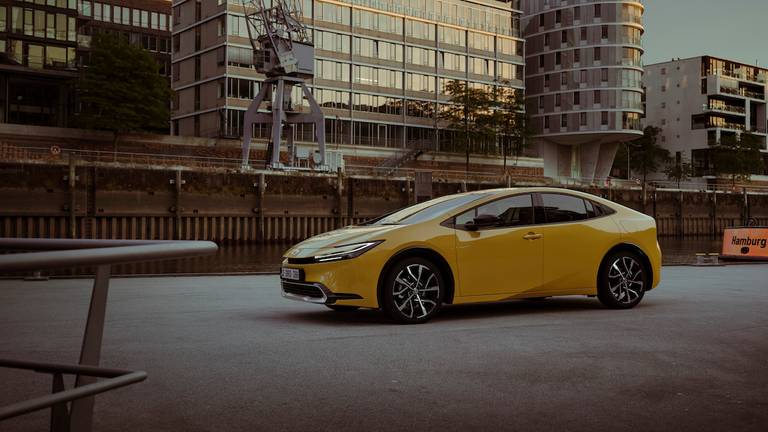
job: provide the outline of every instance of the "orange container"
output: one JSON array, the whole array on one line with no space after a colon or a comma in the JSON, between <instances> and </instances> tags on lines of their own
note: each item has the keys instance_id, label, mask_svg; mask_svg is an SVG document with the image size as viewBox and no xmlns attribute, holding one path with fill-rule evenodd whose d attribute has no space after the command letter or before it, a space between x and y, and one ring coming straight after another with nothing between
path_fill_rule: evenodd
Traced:
<instances>
[{"instance_id":1,"label":"orange container","mask_svg":"<svg viewBox=\"0 0 768 432\"><path fill-rule=\"evenodd\" d=\"M768 227L742 227L740 228L729 228L724 230L722 253L722 258L754 259L757 260L768 260Z\"/></svg>"}]
</instances>

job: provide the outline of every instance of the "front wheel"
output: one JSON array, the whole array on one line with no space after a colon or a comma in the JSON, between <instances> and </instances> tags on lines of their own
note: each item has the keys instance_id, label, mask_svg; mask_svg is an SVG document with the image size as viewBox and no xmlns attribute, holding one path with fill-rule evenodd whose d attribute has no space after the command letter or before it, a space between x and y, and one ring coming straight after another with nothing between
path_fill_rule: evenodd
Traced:
<instances>
[{"instance_id":1,"label":"front wheel","mask_svg":"<svg viewBox=\"0 0 768 432\"><path fill-rule=\"evenodd\" d=\"M599 277L598 297L602 304L609 308L620 309L627 309L635 307L642 299L649 281L649 272L639 255L633 252L623 251L610 255L601 269Z\"/></svg>"},{"instance_id":2,"label":"front wheel","mask_svg":"<svg viewBox=\"0 0 768 432\"><path fill-rule=\"evenodd\" d=\"M394 265L386 276L383 287L382 308L387 315L396 322L410 324L424 323L433 317L442 307L442 298L445 287L443 277L437 266L429 260L415 257L403 260Z\"/></svg>"}]
</instances>

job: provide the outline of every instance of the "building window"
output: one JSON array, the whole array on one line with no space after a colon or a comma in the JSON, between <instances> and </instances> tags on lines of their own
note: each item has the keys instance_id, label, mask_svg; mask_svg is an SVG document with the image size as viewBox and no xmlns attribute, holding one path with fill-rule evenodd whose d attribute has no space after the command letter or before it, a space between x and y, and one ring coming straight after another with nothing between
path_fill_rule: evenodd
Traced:
<instances>
[{"instance_id":1,"label":"building window","mask_svg":"<svg viewBox=\"0 0 768 432\"><path fill-rule=\"evenodd\" d=\"M544 119L544 127L545 129L549 129L550 127L550 121L549 116L545 116Z\"/></svg>"},{"instance_id":2,"label":"building window","mask_svg":"<svg viewBox=\"0 0 768 432\"><path fill-rule=\"evenodd\" d=\"M575 21L579 21L581 18L581 7L579 6L577 6L573 8L574 18Z\"/></svg>"},{"instance_id":3,"label":"building window","mask_svg":"<svg viewBox=\"0 0 768 432\"><path fill-rule=\"evenodd\" d=\"M568 41L567 31L563 30L561 33L561 44L566 44Z\"/></svg>"},{"instance_id":4,"label":"building window","mask_svg":"<svg viewBox=\"0 0 768 432\"><path fill-rule=\"evenodd\" d=\"M582 41L586 41L587 39L587 29L586 27L582 27L580 31L581 35L581 39Z\"/></svg>"},{"instance_id":5,"label":"building window","mask_svg":"<svg viewBox=\"0 0 768 432\"><path fill-rule=\"evenodd\" d=\"M600 4L596 4L595 6L594 4L594 16L597 18L601 18L602 16L602 9Z\"/></svg>"},{"instance_id":6,"label":"building window","mask_svg":"<svg viewBox=\"0 0 768 432\"><path fill-rule=\"evenodd\" d=\"M607 111L603 111L601 114L601 125L605 125L604 126L608 125L609 121L609 115Z\"/></svg>"},{"instance_id":7,"label":"building window","mask_svg":"<svg viewBox=\"0 0 768 432\"><path fill-rule=\"evenodd\" d=\"M596 62L600 62L601 60L601 48L597 47L595 48L594 49L594 61Z\"/></svg>"},{"instance_id":8,"label":"building window","mask_svg":"<svg viewBox=\"0 0 768 432\"><path fill-rule=\"evenodd\" d=\"M573 95L573 105L578 106L580 105L580 92L574 92Z\"/></svg>"},{"instance_id":9,"label":"building window","mask_svg":"<svg viewBox=\"0 0 768 432\"><path fill-rule=\"evenodd\" d=\"M601 68L601 81L605 83L609 82L608 81L608 74L609 70L607 68L603 68L602 70Z\"/></svg>"},{"instance_id":10,"label":"building window","mask_svg":"<svg viewBox=\"0 0 768 432\"><path fill-rule=\"evenodd\" d=\"M580 57L581 50L577 49L575 50L574 51L574 63L578 64L579 62L580 64Z\"/></svg>"},{"instance_id":11,"label":"building window","mask_svg":"<svg viewBox=\"0 0 768 432\"><path fill-rule=\"evenodd\" d=\"M596 105L600 105L601 103L601 91L599 90L595 90L594 93L594 104Z\"/></svg>"},{"instance_id":12,"label":"building window","mask_svg":"<svg viewBox=\"0 0 768 432\"><path fill-rule=\"evenodd\" d=\"M608 26L602 26L601 29L601 37L603 40L607 40L608 38Z\"/></svg>"},{"instance_id":13,"label":"building window","mask_svg":"<svg viewBox=\"0 0 768 432\"><path fill-rule=\"evenodd\" d=\"M568 126L568 118L566 114L562 114L564 115L561 115L561 128L567 128Z\"/></svg>"},{"instance_id":14,"label":"building window","mask_svg":"<svg viewBox=\"0 0 768 432\"><path fill-rule=\"evenodd\" d=\"M556 24L560 24L562 21L562 10L556 10L555 17L555 22Z\"/></svg>"},{"instance_id":15,"label":"building window","mask_svg":"<svg viewBox=\"0 0 768 432\"><path fill-rule=\"evenodd\" d=\"M580 112L580 126L587 126L587 113L582 112L581 114Z\"/></svg>"}]
</instances>

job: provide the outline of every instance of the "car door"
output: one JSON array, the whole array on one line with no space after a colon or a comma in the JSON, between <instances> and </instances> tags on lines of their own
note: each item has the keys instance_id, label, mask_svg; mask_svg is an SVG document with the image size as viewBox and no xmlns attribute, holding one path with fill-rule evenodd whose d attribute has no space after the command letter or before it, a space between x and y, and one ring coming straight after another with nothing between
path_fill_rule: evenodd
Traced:
<instances>
[{"instance_id":1,"label":"car door","mask_svg":"<svg viewBox=\"0 0 768 432\"><path fill-rule=\"evenodd\" d=\"M507 197L484 204L457 216L454 220L456 239L456 253L458 268L458 292L461 297L507 294L514 295L535 289L540 283L541 279L543 248L541 238L535 229L533 198L531 194L522 194ZM479 216L496 216L500 221L496 226L479 227L473 232L471 222Z\"/></svg>"},{"instance_id":2,"label":"car door","mask_svg":"<svg viewBox=\"0 0 768 432\"><path fill-rule=\"evenodd\" d=\"M614 243L619 234L614 221L587 199L565 193L541 193L535 195L535 199L545 218L544 224L536 227L543 237L543 267L541 292L562 293L569 292L578 293L582 290L593 290L596 284L597 271L604 254Z\"/></svg>"}]
</instances>

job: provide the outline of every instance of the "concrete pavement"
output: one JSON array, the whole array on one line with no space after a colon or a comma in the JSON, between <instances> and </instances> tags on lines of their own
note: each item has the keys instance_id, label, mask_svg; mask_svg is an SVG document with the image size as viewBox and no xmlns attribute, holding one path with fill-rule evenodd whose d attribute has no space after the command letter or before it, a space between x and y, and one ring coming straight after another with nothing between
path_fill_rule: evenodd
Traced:
<instances>
[{"instance_id":1,"label":"concrete pavement","mask_svg":"<svg viewBox=\"0 0 768 432\"><path fill-rule=\"evenodd\" d=\"M112 279L101 365L148 371L148 381L97 397L94 431L433 430L675 430L679 431L768 430L768 265L703 268L664 267L662 284L633 311L604 310L595 299L573 297L543 301L447 307L430 324L415 326L390 325L379 312L336 313L320 306L282 300L276 276L188 277ZM30 282L0 280L0 357L76 363L90 292L90 280ZM47 375L0 369L0 405L49 392L50 379ZM0 423L1 431L47 430L48 411Z\"/></svg>"}]
</instances>

